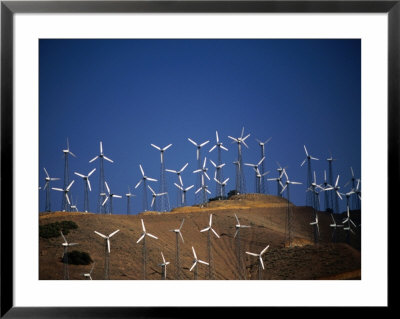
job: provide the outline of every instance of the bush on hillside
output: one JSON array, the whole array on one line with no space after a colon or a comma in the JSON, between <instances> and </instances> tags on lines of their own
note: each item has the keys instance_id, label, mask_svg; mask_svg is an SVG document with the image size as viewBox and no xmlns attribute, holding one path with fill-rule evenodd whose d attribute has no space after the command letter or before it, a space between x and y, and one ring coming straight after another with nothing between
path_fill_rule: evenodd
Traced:
<instances>
[{"instance_id":1,"label":"bush on hillside","mask_svg":"<svg viewBox=\"0 0 400 319\"><path fill-rule=\"evenodd\" d=\"M87 265L93 262L93 261L90 256L89 253L81 251L74 250L74 251L69 252L63 256L62 261L64 263L72 264L77 265Z\"/></svg>"}]
</instances>

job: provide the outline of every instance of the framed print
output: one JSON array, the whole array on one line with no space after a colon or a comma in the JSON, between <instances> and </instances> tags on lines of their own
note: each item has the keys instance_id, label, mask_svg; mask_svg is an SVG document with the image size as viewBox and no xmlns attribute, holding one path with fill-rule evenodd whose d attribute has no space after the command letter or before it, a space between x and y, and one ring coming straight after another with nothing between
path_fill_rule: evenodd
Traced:
<instances>
[{"instance_id":1,"label":"framed print","mask_svg":"<svg viewBox=\"0 0 400 319\"><path fill-rule=\"evenodd\" d=\"M227 307L295 307L389 307L388 228L391 189L398 177L399 29L400 3L394 1L31 1L1 1L1 315L7 317L52 317L61 315L84 317L187 316L192 307L211 307L221 313Z\"/></svg>"}]
</instances>

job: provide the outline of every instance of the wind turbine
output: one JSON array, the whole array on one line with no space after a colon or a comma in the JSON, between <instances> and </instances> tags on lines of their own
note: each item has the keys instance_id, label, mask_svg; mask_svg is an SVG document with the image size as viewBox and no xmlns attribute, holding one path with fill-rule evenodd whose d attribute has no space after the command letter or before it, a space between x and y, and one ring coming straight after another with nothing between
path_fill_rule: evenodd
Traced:
<instances>
[{"instance_id":1,"label":"wind turbine","mask_svg":"<svg viewBox=\"0 0 400 319\"><path fill-rule=\"evenodd\" d=\"M329 226L333 228L332 237L332 242L336 242L337 240L337 236L336 231L337 233L337 228L341 228L345 226L343 225L337 224L337 223L332 213L330 215L333 223Z\"/></svg>"},{"instance_id":2,"label":"wind turbine","mask_svg":"<svg viewBox=\"0 0 400 319\"><path fill-rule=\"evenodd\" d=\"M202 169L201 149L203 147L208 143L209 143L209 140L206 141L200 144L198 144L191 139L189 137L188 139L195 147L196 145L196 153L197 165L197 169ZM196 186L197 188L201 186L201 178L199 174L196 181ZM200 197L198 196L196 196L196 203L200 203Z\"/></svg>"},{"instance_id":3,"label":"wind turbine","mask_svg":"<svg viewBox=\"0 0 400 319\"><path fill-rule=\"evenodd\" d=\"M237 224L235 224L235 227L236 231L234 235L235 240L238 266L238 273L239 279L243 279L244 278L243 271L243 259L241 251L240 233L240 229L243 228L249 228L252 226L242 225L241 225L238 218L236 214L234 214L237 222Z\"/></svg>"},{"instance_id":4,"label":"wind turbine","mask_svg":"<svg viewBox=\"0 0 400 319\"><path fill-rule=\"evenodd\" d=\"M226 197L225 194L225 188L230 178L225 179L223 182L219 181L216 177L215 175L214 177L214 181L215 179L216 183L220 185L220 191L219 195L220 199L224 199Z\"/></svg>"},{"instance_id":5,"label":"wind turbine","mask_svg":"<svg viewBox=\"0 0 400 319\"><path fill-rule=\"evenodd\" d=\"M177 229L175 229L169 230L175 233L176 237L176 254L175 267L175 271L176 279L181 279L180 276L180 247L178 235L181 237L182 243L184 243L184 240L181 231L184 221L184 219L183 218L180 227Z\"/></svg>"},{"instance_id":6,"label":"wind turbine","mask_svg":"<svg viewBox=\"0 0 400 319\"><path fill-rule=\"evenodd\" d=\"M46 190L46 205L45 210L46 212L50 212L51 210L50 191L50 182L53 181L60 180L60 178L51 178L48 173L45 167L44 169L46 175L45 180L45 184L43 190Z\"/></svg>"},{"instance_id":7,"label":"wind turbine","mask_svg":"<svg viewBox=\"0 0 400 319\"><path fill-rule=\"evenodd\" d=\"M318 243L319 233L318 217L317 214L319 210L320 212L319 198L319 194L317 190L317 189L321 189L324 190L321 186L317 184L316 179L316 174L314 170L313 174L314 178L310 186L307 190L307 192L310 191L312 192L313 206L312 204L313 210L313 218L315 222L310 223L310 225L313 225L314 232L314 243Z\"/></svg>"},{"instance_id":8,"label":"wind turbine","mask_svg":"<svg viewBox=\"0 0 400 319\"><path fill-rule=\"evenodd\" d=\"M196 190L195 194L199 193L201 189L203 192L203 198L202 202L201 207L207 203L207 193L211 194L212 193L208 190L208 186L204 184L204 177L202 174L201 179L201 186L200 188Z\"/></svg>"},{"instance_id":9,"label":"wind turbine","mask_svg":"<svg viewBox=\"0 0 400 319\"><path fill-rule=\"evenodd\" d=\"M259 262L258 271L258 279L260 280L264 279L262 277L262 272L261 267L264 271L264 264L262 259L262 255L266 252L269 247L269 245L266 247L258 254L250 252L247 252L245 253L253 256L258 257Z\"/></svg>"},{"instance_id":10,"label":"wind turbine","mask_svg":"<svg viewBox=\"0 0 400 319\"><path fill-rule=\"evenodd\" d=\"M220 142L218 134L218 131L216 131L216 144L209 150L210 154L214 149L217 149L218 153L218 157L217 164L216 164L213 162L212 162L214 166L217 170L216 171L216 178L221 181L222 180L224 179L223 171L222 169L225 164L222 164L222 162L221 149L225 151L227 151L229 150L225 147L224 147L222 142ZM216 194L219 194L220 192L220 187L217 183L216 185Z\"/></svg>"},{"instance_id":11,"label":"wind turbine","mask_svg":"<svg viewBox=\"0 0 400 319\"><path fill-rule=\"evenodd\" d=\"M190 271L192 271L194 267L194 280L197 280L198 276L198 263L201 263L209 266L209 263L208 263L197 258L197 256L193 246L192 245L192 249L194 257L194 261L192 267L191 266Z\"/></svg>"},{"instance_id":12,"label":"wind turbine","mask_svg":"<svg viewBox=\"0 0 400 319\"><path fill-rule=\"evenodd\" d=\"M194 187L194 185L188 186L190 187L185 188L182 186L175 183L174 184L181 192L181 205L179 206L187 206L186 194L188 190L189 190Z\"/></svg>"},{"instance_id":13,"label":"wind turbine","mask_svg":"<svg viewBox=\"0 0 400 319\"><path fill-rule=\"evenodd\" d=\"M106 196L104 187L105 185L104 164L104 160L105 160L111 163L115 163L111 159L105 156L103 152L103 148L102 141L100 141L100 153L89 161L89 163L91 163L98 159L99 159L100 166L99 185L99 191L98 208L98 212L101 213L106 213L104 206L102 204L104 201Z\"/></svg>"},{"instance_id":14,"label":"wind turbine","mask_svg":"<svg viewBox=\"0 0 400 319\"><path fill-rule=\"evenodd\" d=\"M199 231L201 232L205 232L207 231L208 238L208 242L207 246L208 250L208 256L209 270L208 275L209 279L214 279L213 267L212 252L211 232L212 231L217 238L221 238L220 237L217 233L212 227L212 214L210 214L209 224L208 227L207 227Z\"/></svg>"},{"instance_id":15,"label":"wind turbine","mask_svg":"<svg viewBox=\"0 0 400 319\"><path fill-rule=\"evenodd\" d=\"M346 218L342 221L342 224L347 224L347 226L342 229L346 231L347 231L346 240L349 245L350 242L350 238L349 234L350 232L354 234L355 234L353 230L352 231L351 226L352 224L355 228L357 227L355 223L351 220L350 215L349 202L349 198L353 193L354 195L354 191L353 190L345 194L342 194L346 196L346 202L347 214Z\"/></svg>"},{"instance_id":16,"label":"wind turbine","mask_svg":"<svg viewBox=\"0 0 400 319\"><path fill-rule=\"evenodd\" d=\"M172 146L172 144L170 144L162 148L154 144L150 145L159 151L160 151L161 166L160 167L160 184L159 193L165 193L167 196L161 198L160 209L160 211L169 211L170 209L169 199L168 195L166 178L165 174L164 153L166 150Z\"/></svg>"},{"instance_id":17,"label":"wind turbine","mask_svg":"<svg viewBox=\"0 0 400 319\"><path fill-rule=\"evenodd\" d=\"M64 155L64 182L63 189L66 189L70 182L69 181L69 155L71 155L76 158L76 155L70 151L68 137L67 139L67 148L62 150L62 151ZM65 196L62 196L62 210L65 211L70 211L70 203L67 202Z\"/></svg>"},{"instance_id":18,"label":"wind turbine","mask_svg":"<svg viewBox=\"0 0 400 319\"><path fill-rule=\"evenodd\" d=\"M84 211L87 212L89 211L89 204L88 191L91 191L91 185L89 179L89 177L93 174L96 169L95 167L93 170L88 173L88 175L84 175L80 173L76 172L74 172L74 174L82 178L84 183Z\"/></svg>"},{"instance_id":19,"label":"wind turbine","mask_svg":"<svg viewBox=\"0 0 400 319\"><path fill-rule=\"evenodd\" d=\"M254 169L255 173L255 193L261 193L261 183L258 183L258 176L257 178L258 174L261 182L261 175L259 171L259 167L263 162L265 159L265 157L264 157L256 164L246 163L243 165L251 167Z\"/></svg>"},{"instance_id":20,"label":"wind turbine","mask_svg":"<svg viewBox=\"0 0 400 319\"><path fill-rule=\"evenodd\" d=\"M154 205L157 197L159 197L163 196L167 194L166 192L162 193L155 193L153 189L148 185L148 187L152 193L152 198L151 207L152 209ZM155 210L157 211L157 206L155 206Z\"/></svg>"},{"instance_id":21,"label":"wind turbine","mask_svg":"<svg viewBox=\"0 0 400 319\"><path fill-rule=\"evenodd\" d=\"M336 159L335 160L330 152L330 157L326 159L328 163L328 179L329 185L333 185L333 171L332 164ZM335 201L334 202L333 197L334 195L332 190L328 190L328 194L329 202L330 203L329 207L332 208L333 213L337 212L336 211L335 208L337 208L337 210L339 206L337 197L335 197Z\"/></svg>"},{"instance_id":22,"label":"wind turbine","mask_svg":"<svg viewBox=\"0 0 400 319\"><path fill-rule=\"evenodd\" d=\"M89 273L86 273L82 274L85 278L87 280L93 280L91 276L92 273L95 265L95 262L94 262Z\"/></svg>"},{"instance_id":23,"label":"wind turbine","mask_svg":"<svg viewBox=\"0 0 400 319\"><path fill-rule=\"evenodd\" d=\"M354 192L351 194L355 196L352 196L352 209L356 209L357 203L357 196L355 192L354 190L356 189L356 183L357 179L355 177L354 172L352 167L350 167L351 171L351 179L343 186L345 187L351 183L351 190L353 190Z\"/></svg>"},{"instance_id":24,"label":"wind turbine","mask_svg":"<svg viewBox=\"0 0 400 319\"><path fill-rule=\"evenodd\" d=\"M338 198L342 199L341 193L339 192L340 188L338 185L340 175L338 175L334 186L330 185L327 186L329 187L324 189L326 190L330 190L334 191L335 195L334 206L334 213L339 213L339 205Z\"/></svg>"},{"instance_id":25,"label":"wind turbine","mask_svg":"<svg viewBox=\"0 0 400 319\"><path fill-rule=\"evenodd\" d=\"M273 138L271 137L265 141L264 142L257 139L256 140L258 143L260 147L261 153L260 158L265 158L265 145ZM268 193L268 186L269 185L265 184L265 181L263 177L260 184L261 184L260 194L261 193ZM264 176L265 170L265 163L264 160L261 164L261 169L259 170L260 172L261 177L265 176L266 174Z\"/></svg>"},{"instance_id":26,"label":"wind turbine","mask_svg":"<svg viewBox=\"0 0 400 319\"><path fill-rule=\"evenodd\" d=\"M70 189L74 182L74 180L64 189L56 188L52 188L53 190L60 191L64 193L63 198L64 198L63 202L65 201L66 204L65 205L63 211L69 211L68 207L69 208L71 204L70 200L68 196L68 193Z\"/></svg>"},{"instance_id":27,"label":"wind turbine","mask_svg":"<svg viewBox=\"0 0 400 319\"><path fill-rule=\"evenodd\" d=\"M73 199L71 195L71 207L70 205L71 211L79 212L78 211L77 204L77 200L75 200L75 204Z\"/></svg>"},{"instance_id":28,"label":"wind turbine","mask_svg":"<svg viewBox=\"0 0 400 319\"><path fill-rule=\"evenodd\" d=\"M299 182L290 181L285 169L284 168L281 175L285 175L286 179L286 180L285 184L282 189L281 192L282 194L286 189L287 191L287 235L287 241L290 248L292 244L292 235L291 237L292 231L292 210L290 204L290 200L289 185L292 184L294 185L299 184L303 184Z\"/></svg>"},{"instance_id":29,"label":"wind turbine","mask_svg":"<svg viewBox=\"0 0 400 319\"><path fill-rule=\"evenodd\" d=\"M332 207L330 205L330 200L329 198L330 194L328 190L327 192L327 188L329 188L329 185L327 179L326 170L324 170L324 181L322 185L322 191L326 192L324 194L325 211L327 212L331 212L332 211Z\"/></svg>"},{"instance_id":30,"label":"wind turbine","mask_svg":"<svg viewBox=\"0 0 400 319\"><path fill-rule=\"evenodd\" d=\"M312 222L310 222L310 225L314 227L314 242L315 244L318 243L318 239L320 235L318 219L318 214L319 213L315 212L315 220Z\"/></svg>"},{"instance_id":31,"label":"wind turbine","mask_svg":"<svg viewBox=\"0 0 400 319\"><path fill-rule=\"evenodd\" d=\"M261 188L262 190L262 185L263 177L267 175L268 173L269 175L269 171L265 172L261 174L258 168L256 170L255 168L256 184L256 190L258 186L259 192L260 193L262 193Z\"/></svg>"},{"instance_id":32,"label":"wind turbine","mask_svg":"<svg viewBox=\"0 0 400 319\"><path fill-rule=\"evenodd\" d=\"M183 182L181 176L181 174L188 165L188 163L187 163L179 170L178 171L169 169L165 169L165 171L170 172L176 174L177 174L178 179L181 186L183 186ZM181 202L182 193L183 192L179 191L177 203ZM179 204L176 205L180 206Z\"/></svg>"},{"instance_id":33,"label":"wind turbine","mask_svg":"<svg viewBox=\"0 0 400 319\"><path fill-rule=\"evenodd\" d=\"M64 243L62 243L63 249L64 247L63 258L62 258L64 265L64 280L69 280L69 276L68 265L69 264L68 257L68 247L79 245L76 243L69 243L66 239L61 230L60 232L62 237L64 241Z\"/></svg>"},{"instance_id":34,"label":"wind turbine","mask_svg":"<svg viewBox=\"0 0 400 319\"><path fill-rule=\"evenodd\" d=\"M249 133L247 136L243 137L244 133L244 126L240 137L236 138L229 136L227 137L236 142L236 143L238 147L238 154L237 163L238 161L237 168L237 176L238 180L236 184L238 185L238 189L235 189L241 194L242 194L246 192L245 185L245 178L244 174L242 170L243 166L242 155L242 150L241 146L242 144L247 148L248 148L247 143L246 145L245 141L250 135Z\"/></svg>"},{"instance_id":35,"label":"wind turbine","mask_svg":"<svg viewBox=\"0 0 400 319\"><path fill-rule=\"evenodd\" d=\"M133 195L134 197L137 195L132 194L128 185L128 192L129 193L125 194L127 198L127 215L128 215L131 213L131 209L130 200Z\"/></svg>"},{"instance_id":36,"label":"wind turbine","mask_svg":"<svg viewBox=\"0 0 400 319\"><path fill-rule=\"evenodd\" d=\"M361 202L360 204L361 198L361 191L359 187L360 185L361 180L359 179L357 179L357 185L355 190L353 191L356 193L357 197L357 202L356 209L360 210L361 208Z\"/></svg>"},{"instance_id":37,"label":"wind turbine","mask_svg":"<svg viewBox=\"0 0 400 319\"><path fill-rule=\"evenodd\" d=\"M109 187L106 181L105 180L105 184L108 194L102 204L102 206L104 206L108 200L109 199L110 199L109 208L109 214L113 214L113 207L112 202L113 204L113 198L122 198L122 196L120 195L115 194L111 192Z\"/></svg>"},{"instance_id":38,"label":"wind turbine","mask_svg":"<svg viewBox=\"0 0 400 319\"><path fill-rule=\"evenodd\" d=\"M95 231L94 232L105 240L105 264L104 268L105 272L105 278L103 279L108 280L109 278L109 265L110 247L110 238L120 231L118 229L107 236L99 232Z\"/></svg>"},{"instance_id":39,"label":"wind turbine","mask_svg":"<svg viewBox=\"0 0 400 319\"><path fill-rule=\"evenodd\" d=\"M142 250L143 258L143 279L146 280L146 267L147 259L146 240L146 236L148 236L155 239L157 239L159 238L147 232L144 224L143 219L141 219L142 227L143 232L140 238L138 239L137 243L139 243L142 239L143 241L143 252Z\"/></svg>"},{"instance_id":40,"label":"wind turbine","mask_svg":"<svg viewBox=\"0 0 400 319\"><path fill-rule=\"evenodd\" d=\"M162 252L161 253L161 254L163 262L160 264L158 265L162 267L161 279L166 280L166 275L167 271L166 270L166 266L171 262L166 262L164 256Z\"/></svg>"},{"instance_id":41,"label":"wind turbine","mask_svg":"<svg viewBox=\"0 0 400 319\"><path fill-rule=\"evenodd\" d=\"M282 168L281 166L278 161L277 163L278 167L277 169L278 173L278 177L276 178L270 178L266 180L269 181L277 181L277 196L282 197L282 193L281 192L283 187L282 182L282 175L283 170L287 168L288 167Z\"/></svg>"},{"instance_id":42,"label":"wind turbine","mask_svg":"<svg viewBox=\"0 0 400 319\"><path fill-rule=\"evenodd\" d=\"M142 176L142 177L139 181L135 187L135 190L143 181L143 211L147 211L148 209L147 190L147 180L156 182L157 180L146 176L143 169L141 165L139 165Z\"/></svg>"},{"instance_id":43,"label":"wind turbine","mask_svg":"<svg viewBox=\"0 0 400 319\"><path fill-rule=\"evenodd\" d=\"M304 148L306 156L306 157L303 161L300 166L303 166L307 161L307 188L311 186L312 178L311 160L319 160L319 159L314 157L309 154L305 145L304 144ZM313 201L312 198L312 194L310 193L306 193L306 206L311 206Z\"/></svg>"},{"instance_id":44,"label":"wind turbine","mask_svg":"<svg viewBox=\"0 0 400 319\"><path fill-rule=\"evenodd\" d=\"M218 180L219 181L223 179L222 177L222 173L221 172L222 168L226 165L225 163L216 165L211 159L210 161L215 168L214 180ZM220 194L221 198L222 196L221 183L217 182L216 185L216 195Z\"/></svg>"}]
</instances>

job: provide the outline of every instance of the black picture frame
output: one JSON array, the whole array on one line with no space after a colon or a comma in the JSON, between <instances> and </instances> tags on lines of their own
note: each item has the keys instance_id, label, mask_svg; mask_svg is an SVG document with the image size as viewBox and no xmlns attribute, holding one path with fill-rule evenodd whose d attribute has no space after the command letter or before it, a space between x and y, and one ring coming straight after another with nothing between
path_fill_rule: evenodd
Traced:
<instances>
[{"instance_id":1,"label":"black picture frame","mask_svg":"<svg viewBox=\"0 0 400 319\"><path fill-rule=\"evenodd\" d=\"M13 22L15 13L91 13L146 12L184 13L195 12L258 12L281 13L301 12L310 13L388 13L388 159L388 166L390 174L388 174L388 222L390 217L389 211L394 208L395 184L399 179L399 130L398 126L400 103L400 58L399 54L400 44L400 0L392 1L372 1L368 0L348 1L311 0L305 1L284 1L278 0L258 1L127 1L1 1L1 159L0 209L1 235L0 241L1 275L0 281L1 291L1 317L10 318L101 318L164 317L193 317L193 310L189 307L156 307L152 308L140 307L26 307L14 307L13 300L13 182ZM213 316L226 315L226 310L223 306L213 310ZM306 309L300 308L295 315L306 315ZM244 310L235 308L236 315ZM388 298L388 305L385 309L390 309L390 298ZM390 260L388 251L388 266ZM390 242L388 237L388 248Z\"/></svg>"}]
</instances>

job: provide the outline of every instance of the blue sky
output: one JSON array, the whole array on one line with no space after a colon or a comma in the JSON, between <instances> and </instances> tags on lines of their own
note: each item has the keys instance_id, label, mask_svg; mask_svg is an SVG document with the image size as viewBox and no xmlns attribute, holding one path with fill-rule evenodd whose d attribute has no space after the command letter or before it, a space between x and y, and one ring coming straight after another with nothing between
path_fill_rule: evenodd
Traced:
<instances>
[{"instance_id":1,"label":"blue sky","mask_svg":"<svg viewBox=\"0 0 400 319\"><path fill-rule=\"evenodd\" d=\"M70 158L70 180L75 180L70 192L79 209L83 210L83 180L72 172L86 173L97 167L97 171L91 177L92 191L89 198L91 211L97 211L99 172L98 162L88 163L99 151L99 141L103 142L104 152L114 163L105 162L105 178L115 194L126 195L129 186L136 196L131 203L134 214L142 210L142 188L133 189L141 177L139 163L143 165L146 175L160 180L160 154L150 143L163 147L173 144L165 153L165 168L177 170L188 162L188 166L182 175L185 187L196 183L196 149L186 138L199 142L210 141L203 149L202 156L217 161L217 151L207 152L215 143L215 130L229 151L222 153L222 161L226 163L223 174L230 178L226 190L235 189L235 168L233 162L237 156L237 148L227 136L239 137L244 126L249 149L243 148L243 160L246 164L259 162L259 147L255 139L265 140L272 137L266 147L266 169L271 171L268 177L277 177L277 161L286 167L289 178L304 184L291 187L290 200L297 205L305 205L307 168L299 166L305 157L304 144L312 155L321 160L312 162L319 183L323 182L323 170L328 168L327 159L332 151L334 159L334 175L340 174L339 184L344 192L350 189L343 185L351 178L350 165L359 179L361 172L361 40L122 40L61 40L41 39L39 45L39 186L44 186L44 166L51 176L63 178L64 161L62 152L68 137L71 150L78 158ZM167 186L171 207L176 206L176 176L167 172ZM245 167L247 192L255 192L254 174L250 167ZM61 192L51 191L52 211L61 209ZM126 196L113 202L115 213L126 213ZM45 210L45 191L39 191L39 211ZM276 194L276 182L268 182L269 193ZM188 192L188 204L194 204L194 189ZM208 182L213 198L215 195L215 182ZM52 187L63 187L61 180L52 183ZM159 190L159 183L150 183L155 190ZM213 175L214 169L208 161L209 172ZM344 211L345 200L339 204Z\"/></svg>"}]
</instances>

